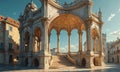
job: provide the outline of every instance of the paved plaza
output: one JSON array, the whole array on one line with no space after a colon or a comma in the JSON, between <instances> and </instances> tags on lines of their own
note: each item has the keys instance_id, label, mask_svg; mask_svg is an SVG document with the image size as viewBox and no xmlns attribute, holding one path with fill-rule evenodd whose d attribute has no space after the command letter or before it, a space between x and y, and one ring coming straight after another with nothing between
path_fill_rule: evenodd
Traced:
<instances>
[{"instance_id":1,"label":"paved plaza","mask_svg":"<svg viewBox=\"0 0 120 72\"><path fill-rule=\"evenodd\" d=\"M112 64L107 64L106 67L102 68L104 67L98 67L90 69L84 68L74 68L72 67L66 68L52 69L47 70L32 68L25 67L13 66L0 66L0 72L59 72L57 71L62 72L120 72L120 65Z\"/></svg>"}]
</instances>

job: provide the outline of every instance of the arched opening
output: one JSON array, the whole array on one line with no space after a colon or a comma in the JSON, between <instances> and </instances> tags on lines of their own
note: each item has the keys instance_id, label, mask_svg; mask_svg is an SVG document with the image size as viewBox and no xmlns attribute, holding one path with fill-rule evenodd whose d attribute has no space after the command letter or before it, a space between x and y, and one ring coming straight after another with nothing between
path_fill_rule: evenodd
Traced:
<instances>
[{"instance_id":1,"label":"arched opening","mask_svg":"<svg viewBox=\"0 0 120 72\"><path fill-rule=\"evenodd\" d=\"M98 44L99 34L97 28L93 28L91 31L92 39L92 50L94 53L98 53Z\"/></svg>"},{"instance_id":2,"label":"arched opening","mask_svg":"<svg viewBox=\"0 0 120 72\"><path fill-rule=\"evenodd\" d=\"M40 28L36 28L34 31L34 47L33 51L35 52L39 52L41 49L41 32Z\"/></svg>"},{"instance_id":3,"label":"arched opening","mask_svg":"<svg viewBox=\"0 0 120 72\"><path fill-rule=\"evenodd\" d=\"M24 42L25 40L24 49L25 47L25 52L28 52L29 50L29 48L30 36L29 32L26 32L25 35Z\"/></svg>"},{"instance_id":4,"label":"arched opening","mask_svg":"<svg viewBox=\"0 0 120 72\"><path fill-rule=\"evenodd\" d=\"M50 34L50 44L51 54L54 55L56 54L57 50L57 34L55 29L53 29Z\"/></svg>"},{"instance_id":5,"label":"arched opening","mask_svg":"<svg viewBox=\"0 0 120 72\"><path fill-rule=\"evenodd\" d=\"M119 63L119 56L117 56L117 63Z\"/></svg>"},{"instance_id":6,"label":"arched opening","mask_svg":"<svg viewBox=\"0 0 120 72\"><path fill-rule=\"evenodd\" d=\"M82 67L85 67L86 65L86 61L84 57L82 60Z\"/></svg>"},{"instance_id":7,"label":"arched opening","mask_svg":"<svg viewBox=\"0 0 120 72\"><path fill-rule=\"evenodd\" d=\"M61 30L60 35L60 53L67 53L68 51L68 34L66 30Z\"/></svg>"},{"instance_id":8,"label":"arched opening","mask_svg":"<svg viewBox=\"0 0 120 72\"><path fill-rule=\"evenodd\" d=\"M87 51L87 47L86 38L86 31L83 30L82 33L83 31L82 38L82 52L86 52Z\"/></svg>"},{"instance_id":9,"label":"arched opening","mask_svg":"<svg viewBox=\"0 0 120 72\"><path fill-rule=\"evenodd\" d=\"M25 58L25 66L28 66L28 58Z\"/></svg>"},{"instance_id":10,"label":"arched opening","mask_svg":"<svg viewBox=\"0 0 120 72\"><path fill-rule=\"evenodd\" d=\"M72 49L70 48L74 46L72 45L71 44L72 40L71 42L72 38L71 40L71 34L72 30L76 29L81 31L81 30L85 29L84 23L81 18L75 15L71 14L61 14L53 20L49 25L49 28L48 32L49 34L47 35L50 35L52 29L55 29L57 32L57 46L58 52L60 50L64 50L64 53L67 49L68 53L72 52L70 50ZM63 34L59 32L63 32L61 31L63 30L67 31L67 38L64 37L66 36L64 35L60 35ZM63 38L61 38L59 37L64 36ZM76 44L79 42L77 40ZM76 45L77 48L79 48L77 46L79 45ZM67 45L63 45L63 43L65 44ZM74 50L78 50L79 49L76 49ZM77 38L76 36L75 38ZM62 43L61 40L62 39Z\"/></svg>"},{"instance_id":11,"label":"arched opening","mask_svg":"<svg viewBox=\"0 0 120 72\"><path fill-rule=\"evenodd\" d=\"M78 37L79 39L78 34L79 36L78 31L79 30L75 29L73 31L72 29L71 36L71 49L70 47L72 53L73 52L78 52L79 48L78 44L79 40Z\"/></svg>"},{"instance_id":12,"label":"arched opening","mask_svg":"<svg viewBox=\"0 0 120 72\"><path fill-rule=\"evenodd\" d=\"M9 64L12 64L13 62L13 55L10 55L9 58Z\"/></svg>"},{"instance_id":13,"label":"arched opening","mask_svg":"<svg viewBox=\"0 0 120 72\"><path fill-rule=\"evenodd\" d=\"M94 58L93 61L94 65L97 66L98 66L98 58Z\"/></svg>"},{"instance_id":14,"label":"arched opening","mask_svg":"<svg viewBox=\"0 0 120 72\"><path fill-rule=\"evenodd\" d=\"M112 63L114 63L114 58L112 58Z\"/></svg>"},{"instance_id":15,"label":"arched opening","mask_svg":"<svg viewBox=\"0 0 120 72\"><path fill-rule=\"evenodd\" d=\"M36 57L33 61L34 66L37 67L39 66L39 61Z\"/></svg>"}]
</instances>

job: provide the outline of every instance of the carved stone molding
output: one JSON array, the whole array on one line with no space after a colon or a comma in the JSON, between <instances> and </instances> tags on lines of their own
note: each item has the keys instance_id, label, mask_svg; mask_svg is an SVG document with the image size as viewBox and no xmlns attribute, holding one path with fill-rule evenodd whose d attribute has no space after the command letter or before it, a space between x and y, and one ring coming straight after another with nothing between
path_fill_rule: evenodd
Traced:
<instances>
[{"instance_id":1,"label":"carved stone molding","mask_svg":"<svg viewBox=\"0 0 120 72\"><path fill-rule=\"evenodd\" d=\"M60 5L54 1L53 0L49 0L48 3L54 7L60 10L73 10L84 7L84 6L88 5L92 5L92 2L87 3L87 2L82 1L78 1L77 3L72 6L68 7L65 7Z\"/></svg>"}]
</instances>

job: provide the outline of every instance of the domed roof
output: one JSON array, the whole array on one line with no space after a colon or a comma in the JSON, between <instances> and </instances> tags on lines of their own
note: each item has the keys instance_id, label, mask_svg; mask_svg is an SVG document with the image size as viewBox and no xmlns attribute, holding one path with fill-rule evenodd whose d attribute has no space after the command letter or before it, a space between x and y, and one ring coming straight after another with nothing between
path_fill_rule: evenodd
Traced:
<instances>
[{"instance_id":1,"label":"domed roof","mask_svg":"<svg viewBox=\"0 0 120 72\"><path fill-rule=\"evenodd\" d=\"M50 32L53 28L54 29L58 31L62 30L63 29L67 30L68 31L72 31L72 29L81 29L85 29L84 23L83 23L82 19L79 19L81 18L72 14L62 14L60 15L53 20L50 25L50 30L49 28ZM81 28L81 27L82 27L83 28Z\"/></svg>"}]
</instances>

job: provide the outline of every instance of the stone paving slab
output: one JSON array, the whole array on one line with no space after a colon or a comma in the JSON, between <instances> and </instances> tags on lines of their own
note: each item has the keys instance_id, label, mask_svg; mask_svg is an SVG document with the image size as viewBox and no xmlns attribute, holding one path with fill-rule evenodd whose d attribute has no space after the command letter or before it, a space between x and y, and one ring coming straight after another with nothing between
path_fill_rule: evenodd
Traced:
<instances>
[{"instance_id":1,"label":"stone paving slab","mask_svg":"<svg viewBox=\"0 0 120 72\"><path fill-rule=\"evenodd\" d=\"M105 67L99 67L100 66L91 69L90 68L59 68L59 69L49 69L49 70L43 70L43 69L29 69L29 68L25 68L23 67L22 68L20 67L20 68L17 67L16 68L19 68L15 70L15 68L13 68L13 69L9 68L7 69L7 67L3 67L1 70L1 67L0 67L0 72L2 71L2 72L120 72L120 65L110 64L110 65L106 65ZM2 70L2 69L4 69ZM20 69L18 70L18 69ZM8 66L9 67L9 66Z\"/></svg>"}]
</instances>

